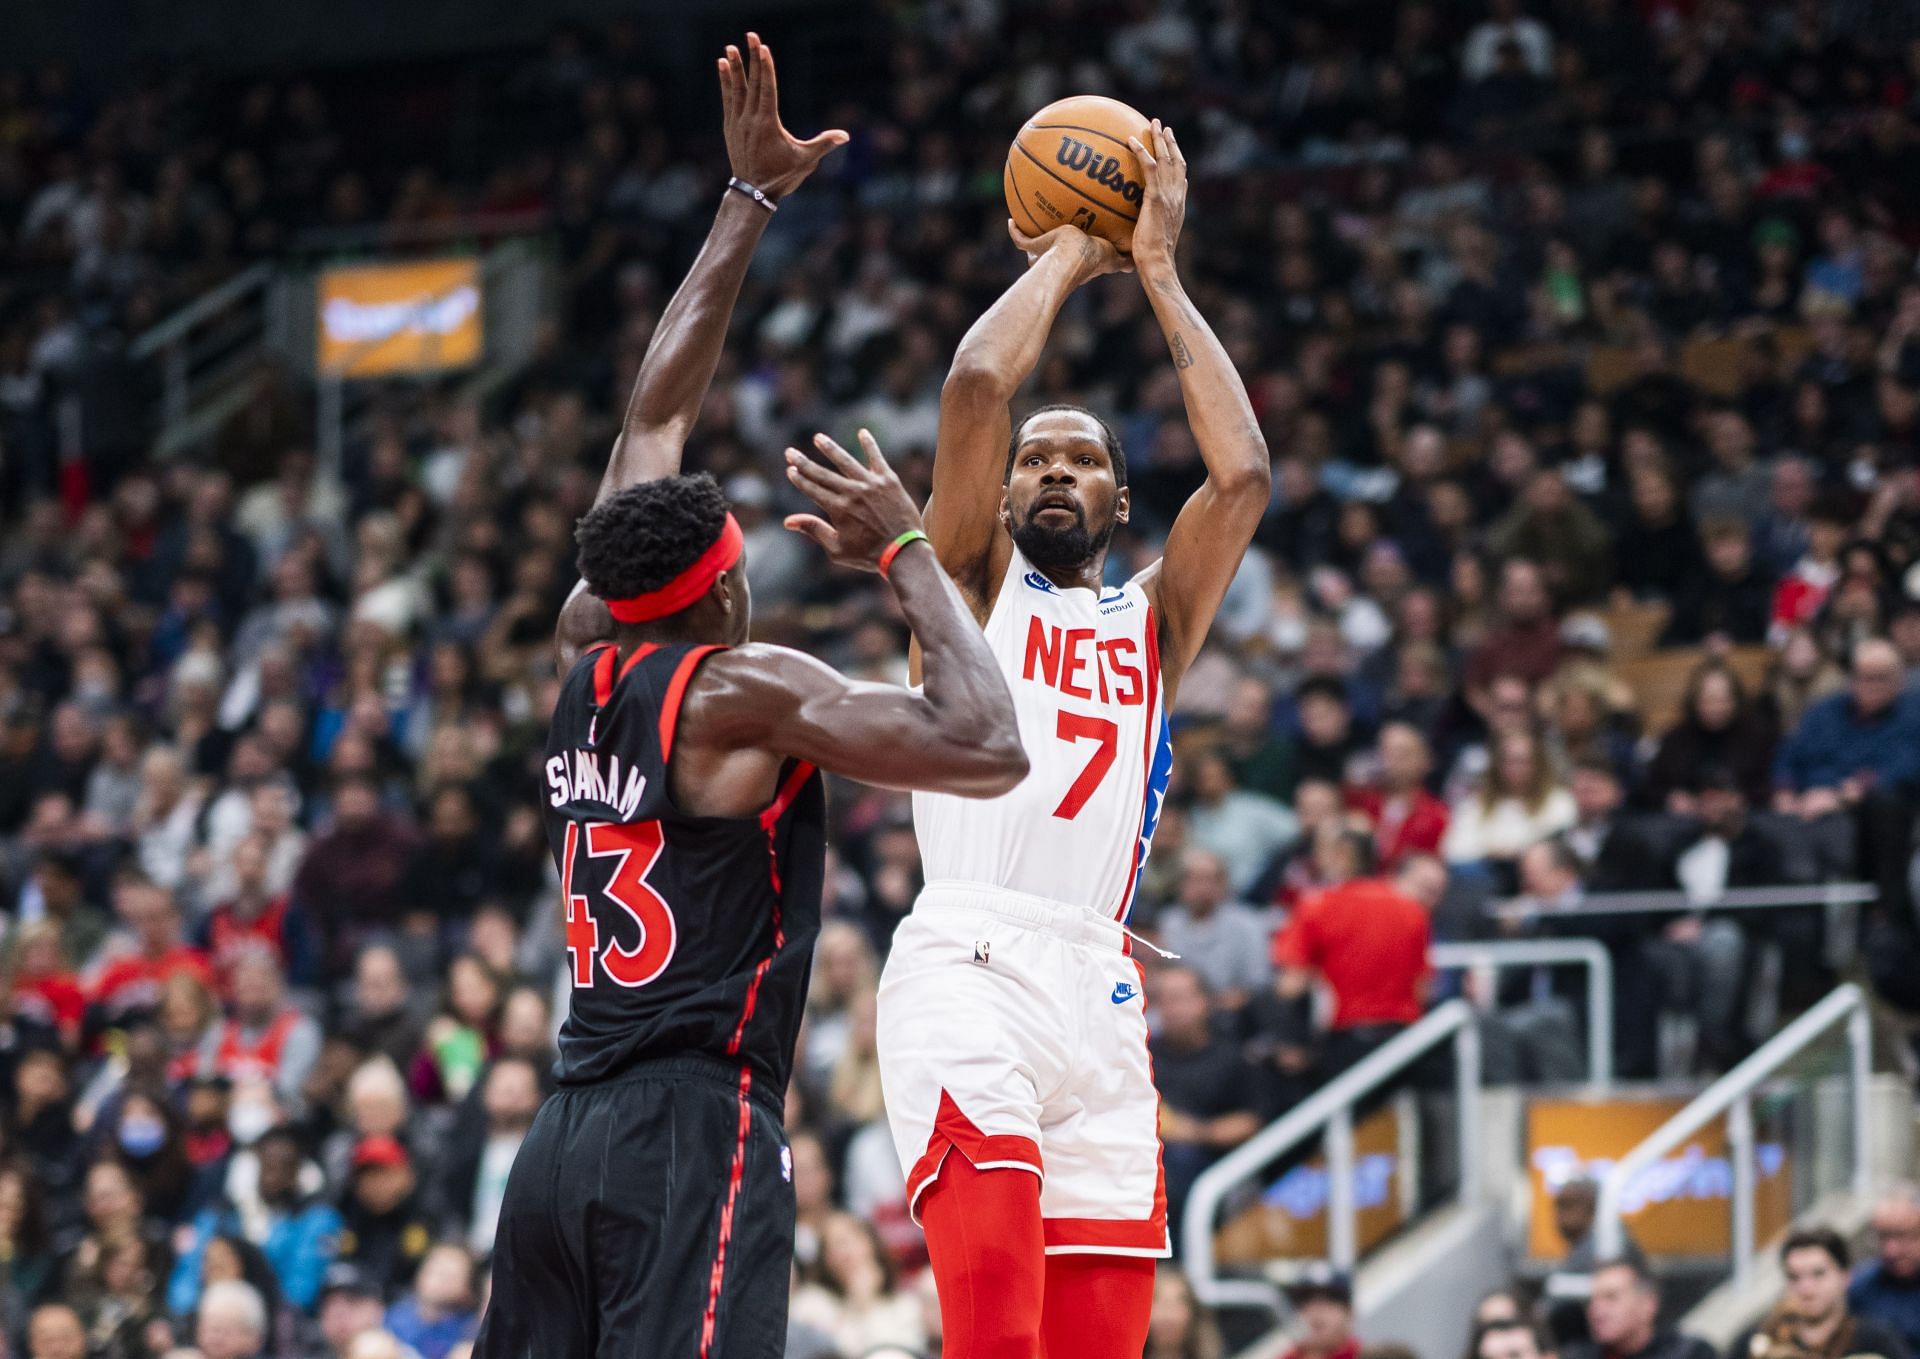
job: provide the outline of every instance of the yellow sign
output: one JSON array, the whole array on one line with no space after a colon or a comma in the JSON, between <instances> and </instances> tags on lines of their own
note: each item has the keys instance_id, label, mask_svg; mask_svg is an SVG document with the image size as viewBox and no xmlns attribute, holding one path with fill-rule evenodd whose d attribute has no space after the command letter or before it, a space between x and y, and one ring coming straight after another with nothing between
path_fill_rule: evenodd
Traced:
<instances>
[{"instance_id":1,"label":"yellow sign","mask_svg":"<svg viewBox=\"0 0 1920 1359\"><path fill-rule=\"evenodd\" d=\"M1254 1264L1271 1259L1324 1258L1328 1251L1328 1173L1324 1156L1318 1155L1280 1175L1262 1194L1260 1200L1223 1224L1216 1235L1216 1258L1223 1264ZM1401 1154L1399 1120L1392 1105L1378 1109L1354 1126L1354 1189L1356 1247L1363 1254L1391 1235L1403 1223L1403 1176L1407 1173Z\"/></svg>"},{"instance_id":2,"label":"yellow sign","mask_svg":"<svg viewBox=\"0 0 1920 1359\"><path fill-rule=\"evenodd\" d=\"M475 259L450 259L330 268L320 276L318 307L318 366L323 373L354 377L437 371L475 363L482 351L481 278Z\"/></svg>"},{"instance_id":3,"label":"yellow sign","mask_svg":"<svg viewBox=\"0 0 1920 1359\"><path fill-rule=\"evenodd\" d=\"M1592 1099L1533 1099L1526 1110L1526 1141L1530 1194L1528 1254L1539 1261L1561 1258L1566 1249L1553 1224L1552 1197L1560 1185L1583 1175L1599 1181L1613 1164L1685 1106L1685 1098L1624 1096ZM1711 1257L1730 1253L1732 1172L1723 1119L1711 1125L1627 1186L1622 1202L1627 1233L1648 1256ZM1755 1140L1755 1245L1762 1244L1785 1229L1791 1217L1791 1173L1784 1144L1763 1134Z\"/></svg>"}]
</instances>

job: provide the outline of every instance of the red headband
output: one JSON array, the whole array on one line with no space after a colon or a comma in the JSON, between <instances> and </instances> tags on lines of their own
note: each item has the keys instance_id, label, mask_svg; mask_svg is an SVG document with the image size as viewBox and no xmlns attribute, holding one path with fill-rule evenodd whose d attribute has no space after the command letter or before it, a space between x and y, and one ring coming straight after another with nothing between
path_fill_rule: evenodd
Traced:
<instances>
[{"instance_id":1,"label":"red headband","mask_svg":"<svg viewBox=\"0 0 1920 1359\"><path fill-rule=\"evenodd\" d=\"M733 515L728 513L720 537L680 574L657 589L624 599L606 601L615 621L626 624L640 624L668 616L685 609L708 591L717 579L740 560L744 544L742 530Z\"/></svg>"}]
</instances>

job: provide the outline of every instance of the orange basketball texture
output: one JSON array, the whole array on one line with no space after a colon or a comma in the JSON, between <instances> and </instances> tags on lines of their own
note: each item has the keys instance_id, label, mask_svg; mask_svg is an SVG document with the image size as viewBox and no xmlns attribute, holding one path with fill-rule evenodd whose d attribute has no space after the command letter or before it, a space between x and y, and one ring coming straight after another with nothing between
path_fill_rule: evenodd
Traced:
<instances>
[{"instance_id":1,"label":"orange basketball texture","mask_svg":"<svg viewBox=\"0 0 1920 1359\"><path fill-rule=\"evenodd\" d=\"M1140 164L1126 140L1133 136L1145 142L1149 120L1126 104L1101 96L1085 95L1066 98L1044 107L1021 128L1011 147L1004 175L1005 196L1012 219L1023 232L1036 236L1066 223L1111 241L1122 252L1129 250L1145 189Z\"/></svg>"}]
</instances>

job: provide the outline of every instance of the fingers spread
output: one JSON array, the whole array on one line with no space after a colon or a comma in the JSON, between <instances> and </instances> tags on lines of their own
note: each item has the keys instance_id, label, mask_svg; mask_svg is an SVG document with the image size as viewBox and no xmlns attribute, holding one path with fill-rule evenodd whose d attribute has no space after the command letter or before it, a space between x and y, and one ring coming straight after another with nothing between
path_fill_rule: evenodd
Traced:
<instances>
[{"instance_id":1,"label":"fingers spread","mask_svg":"<svg viewBox=\"0 0 1920 1359\"><path fill-rule=\"evenodd\" d=\"M814 444L827 458L834 468L845 476L858 477L862 470L859 464L850 453L828 436L823 433L815 435Z\"/></svg>"},{"instance_id":2,"label":"fingers spread","mask_svg":"<svg viewBox=\"0 0 1920 1359\"><path fill-rule=\"evenodd\" d=\"M789 449L787 453L789 479L812 499L830 509L829 501L843 501L857 488L847 477L805 456L797 450Z\"/></svg>"},{"instance_id":3,"label":"fingers spread","mask_svg":"<svg viewBox=\"0 0 1920 1359\"><path fill-rule=\"evenodd\" d=\"M890 468L876 440L868 429L862 427L858 432L858 439L867 456L869 466L876 472L889 472Z\"/></svg>"},{"instance_id":4,"label":"fingers spread","mask_svg":"<svg viewBox=\"0 0 1920 1359\"><path fill-rule=\"evenodd\" d=\"M1139 137L1129 137L1128 143L1146 169L1151 170L1156 166L1157 160L1150 150L1145 146Z\"/></svg>"}]
</instances>

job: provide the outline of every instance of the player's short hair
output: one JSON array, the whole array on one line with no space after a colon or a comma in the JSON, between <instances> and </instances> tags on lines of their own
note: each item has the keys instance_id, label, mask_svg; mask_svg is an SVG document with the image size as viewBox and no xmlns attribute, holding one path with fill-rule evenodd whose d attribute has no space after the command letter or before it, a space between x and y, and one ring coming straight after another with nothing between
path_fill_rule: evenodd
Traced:
<instances>
[{"instance_id":1,"label":"player's short hair","mask_svg":"<svg viewBox=\"0 0 1920 1359\"><path fill-rule=\"evenodd\" d=\"M1070 403L1049 403L1028 412L1014 423L1010 435L1003 483L1010 480L1023 429L1036 417L1055 412L1071 412L1089 417L1098 427L1113 470L1117 486L1123 488L1128 485L1128 471L1124 449L1116 433L1100 416L1087 408Z\"/></svg>"},{"instance_id":2,"label":"player's short hair","mask_svg":"<svg viewBox=\"0 0 1920 1359\"><path fill-rule=\"evenodd\" d=\"M727 501L714 477L704 473L658 479L619 491L589 511L576 525L577 567L589 590L603 600L627 599L663 587L693 563L720 538L728 512Z\"/></svg>"}]
</instances>

